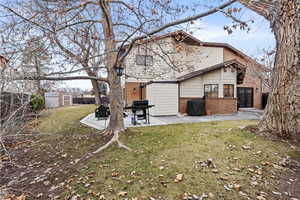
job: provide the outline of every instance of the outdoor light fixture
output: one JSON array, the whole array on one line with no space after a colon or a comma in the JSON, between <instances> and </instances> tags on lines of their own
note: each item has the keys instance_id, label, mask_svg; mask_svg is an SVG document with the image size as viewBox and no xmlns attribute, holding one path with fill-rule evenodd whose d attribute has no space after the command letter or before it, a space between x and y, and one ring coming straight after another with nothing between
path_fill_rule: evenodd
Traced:
<instances>
[{"instance_id":1,"label":"outdoor light fixture","mask_svg":"<svg viewBox=\"0 0 300 200\"><path fill-rule=\"evenodd\" d=\"M117 67L116 68L117 76L122 76L123 74L124 68L120 66L119 66Z\"/></svg>"}]
</instances>

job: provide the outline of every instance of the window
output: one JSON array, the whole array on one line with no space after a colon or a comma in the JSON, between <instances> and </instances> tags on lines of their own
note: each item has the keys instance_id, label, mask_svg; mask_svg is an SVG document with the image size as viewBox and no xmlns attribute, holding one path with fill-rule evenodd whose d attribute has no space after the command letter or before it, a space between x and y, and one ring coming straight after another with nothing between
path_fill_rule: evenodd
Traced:
<instances>
[{"instance_id":1,"label":"window","mask_svg":"<svg viewBox=\"0 0 300 200\"><path fill-rule=\"evenodd\" d=\"M234 97L234 85L232 84L224 84L223 93L224 91L224 97Z\"/></svg>"},{"instance_id":2,"label":"window","mask_svg":"<svg viewBox=\"0 0 300 200\"><path fill-rule=\"evenodd\" d=\"M136 58L136 64L138 65L142 65L149 66L153 65L153 57L148 55L137 55Z\"/></svg>"},{"instance_id":3,"label":"window","mask_svg":"<svg viewBox=\"0 0 300 200\"><path fill-rule=\"evenodd\" d=\"M217 99L218 95L218 84L206 84L208 85L204 85L204 96L207 97L216 97Z\"/></svg>"}]
</instances>

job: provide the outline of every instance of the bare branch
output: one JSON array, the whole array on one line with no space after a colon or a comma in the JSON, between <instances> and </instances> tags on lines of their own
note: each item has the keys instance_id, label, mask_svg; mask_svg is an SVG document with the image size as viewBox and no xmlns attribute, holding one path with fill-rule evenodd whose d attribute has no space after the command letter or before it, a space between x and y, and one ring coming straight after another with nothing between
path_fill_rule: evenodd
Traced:
<instances>
[{"instance_id":1,"label":"bare branch","mask_svg":"<svg viewBox=\"0 0 300 200\"><path fill-rule=\"evenodd\" d=\"M33 21L32 20L30 20L36 16L31 17L31 19L23 16L17 12L10 8L2 4L0 4L0 6L1 6L6 9L13 13L15 15L27 22L28 22L42 29L42 30L46 30L52 33L53 33L55 32L45 27L40 24Z\"/></svg>"},{"instance_id":2,"label":"bare branch","mask_svg":"<svg viewBox=\"0 0 300 200\"><path fill-rule=\"evenodd\" d=\"M270 19L271 10L276 6L274 2L275 1L261 0L239 0L240 4L241 3L248 8L256 12L262 16L263 16L267 19Z\"/></svg>"},{"instance_id":3,"label":"bare branch","mask_svg":"<svg viewBox=\"0 0 300 200\"><path fill-rule=\"evenodd\" d=\"M26 77L15 77L14 80L42 80L57 81L74 80L92 80L108 82L106 78L102 78L89 76L69 76L63 77L41 76L38 77L34 76L30 76Z\"/></svg>"},{"instance_id":4,"label":"bare branch","mask_svg":"<svg viewBox=\"0 0 300 200\"><path fill-rule=\"evenodd\" d=\"M222 9L230 5L236 1L237 0L231 0L217 7L200 14L189 17L166 24L158 28L151 31L144 35L134 38L129 45L125 53L120 57L119 62L122 63L127 55L128 55L136 41L146 38L151 35L153 35L166 29L170 27L185 23L191 21L199 19L207 16L217 12L221 9Z\"/></svg>"}]
</instances>

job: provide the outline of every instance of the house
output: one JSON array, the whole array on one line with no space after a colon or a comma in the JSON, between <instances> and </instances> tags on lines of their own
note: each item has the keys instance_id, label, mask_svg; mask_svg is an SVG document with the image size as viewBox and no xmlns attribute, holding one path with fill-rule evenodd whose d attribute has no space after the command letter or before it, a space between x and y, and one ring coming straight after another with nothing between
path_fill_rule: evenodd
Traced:
<instances>
[{"instance_id":1,"label":"house","mask_svg":"<svg viewBox=\"0 0 300 200\"><path fill-rule=\"evenodd\" d=\"M262 66L255 60L228 44L224 43L204 42L183 31L176 31L160 36L138 42L127 57L124 64L125 72L125 77L122 81L125 103L129 105L135 100L148 99L150 103L156 106L150 109L150 114L155 116L166 115L174 115L187 112L187 100L203 98L205 95L206 109L207 114L229 114L237 112L237 107L252 107L261 109L262 82L261 78L254 73Z\"/></svg>"}]
</instances>

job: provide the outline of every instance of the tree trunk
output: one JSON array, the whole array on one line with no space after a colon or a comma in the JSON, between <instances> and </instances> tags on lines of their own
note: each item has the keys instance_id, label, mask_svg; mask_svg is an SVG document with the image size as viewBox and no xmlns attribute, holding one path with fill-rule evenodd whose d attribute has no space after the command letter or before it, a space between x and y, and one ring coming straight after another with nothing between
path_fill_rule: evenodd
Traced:
<instances>
[{"instance_id":1,"label":"tree trunk","mask_svg":"<svg viewBox=\"0 0 300 200\"><path fill-rule=\"evenodd\" d=\"M92 85L95 97L95 101L96 105L100 105L101 103L101 101L100 94L101 96L100 91L99 82L95 80L91 80Z\"/></svg>"},{"instance_id":2,"label":"tree trunk","mask_svg":"<svg viewBox=\"0 0 300 200\"><path fill-rule=\"evenodd\" d=\"M269 131L278 134L278 136L285 138L291 138L300 140L300 5L299 1L281 0L276 3L269 18L271 22L273 30L275 34L277 51L275 61L275 66L272 79L272 89L264 115L259 125L260 131Z\"/></svg>"},{"instance_id":3,"label":"tree trunk","mask_svg":"<svg viewBox=\"0 0 300 200\"><path fill-rule=\"evenodd\" d=\"M109 1L100 1L99 3L103 13L102 14L104 19L102 23L104 33L105 43L105 52L113 52L106 55L106 62L108 69L108 80L110 91L109 95L110 107L111 114L109 123L107 129L111 131L115 134L125 130L124 126L123 107L122 89L121 84L120 78L116 72L116 65L117 57L116 48L117 50L116 44L115 37L112 24L112 19L110 13L109 5Z\"/></svg>"},{"instance_id":4,"label":"tree trunk","mask_svg":"<svg viewBox=\"0 0 300 200\"><path fill-rule=\"evenodd\" d=\"M111 112L110 121L107 129L120 132L120 131L124 131L124 127L123 110L123 106L122 91L120 77L117 76L114 67L110 67L109 71L110 70L108 79L110 87L110 93L109 97L110 103L110 108Z\"/></svg>"}]
</instances>

